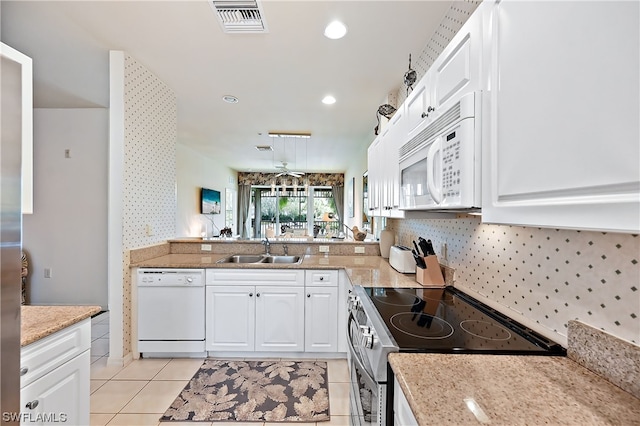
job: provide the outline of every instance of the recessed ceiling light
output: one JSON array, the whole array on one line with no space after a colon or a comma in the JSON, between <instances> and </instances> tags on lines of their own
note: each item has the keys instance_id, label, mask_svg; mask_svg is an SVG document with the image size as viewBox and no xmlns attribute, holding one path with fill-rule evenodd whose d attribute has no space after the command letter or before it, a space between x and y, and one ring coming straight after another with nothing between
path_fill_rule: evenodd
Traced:
<instances>
[{"instance_id":1,"label":"recessed ceiling light","mask_svg":"<svg viewBox=\"0 0 640 426\"><path fill-rule=\"evenodd\" d=\"M345 36L347 29L343 23L339 21L332 21L325 29L324 34L327 38L334 39L339 39Z\"/></svg>"},{"instance_id":2,"label":"recessed ceiling light","mask_svg":"<svg viewBox=\"0 0 640 426\"><path fill-rule=\"evenodd\" d=\"M238 98L232 95L224 95L222 98L225 102L234 104L239 102Z\"/></svg>"},{"instance_id":3,"label":"recessed ceiling light","mask_svg":"<svg viewBox=\"0 0 640 426\"><path fill-rule=\"evenodd\" d=\"M333 104L337 101L336 100L333 96L329 95L326 95L322 100L323 103L329 105Z\"/></svg>"}]
</instances>

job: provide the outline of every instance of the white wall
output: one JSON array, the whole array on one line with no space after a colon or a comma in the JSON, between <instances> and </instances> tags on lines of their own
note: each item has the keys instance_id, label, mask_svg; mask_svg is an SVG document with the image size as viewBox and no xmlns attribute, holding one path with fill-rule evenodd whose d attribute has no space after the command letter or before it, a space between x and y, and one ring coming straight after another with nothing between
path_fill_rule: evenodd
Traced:
<instances>
[{"instance_id":1,"label":"white wall","mask_svg":"<svg viewBox=\"0 0 640 426\"><path fill-rule=\"evenodd\" d=\"M225 227L225 220L224 211L226 207L225 198L225 189L230 188L237 192L237 173L226 166L218 164L215 160L204 156L185 146L178 144L176 158L177 176L177 194L176 237L200 237L205 225L209 236L219 234L219 230ZM203 187L220 191L222 206L222 214L205 216L200 214L200 190ZM213 219L214 228L209 218Z\"/></svg>"},{"instance_id":2,"label":"white wall","mask_svg":"<svg viewBox=\"0 0 640 426\"><path fill-rule=\"evenodd\" d=\"M107 189L108 111L102 108L84 109L38 109L34 109L34 213L23 217L23 246L29 257L29 290L31 304L95 304L107 309ZM51 278L44 278L44 268L51 268ZM69 158L64 157L68 148Z\"/></svg>"}]
</instances>

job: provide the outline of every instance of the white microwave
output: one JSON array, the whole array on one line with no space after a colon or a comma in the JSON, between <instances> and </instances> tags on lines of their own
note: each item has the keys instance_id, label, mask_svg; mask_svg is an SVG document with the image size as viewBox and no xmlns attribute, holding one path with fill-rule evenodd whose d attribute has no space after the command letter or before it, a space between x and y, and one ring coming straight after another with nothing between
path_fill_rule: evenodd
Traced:
<instances>
[{"instance_id":1,"label":"white microwave","mask_svg":"<svg viewBox=\"0 0 640 426\"><path fill-rule=\"evenodd\" d=\"M472 92L463 96L433 122L426 124L418 134L399 148L401 193L400 210L468 210L481 208L481 158L480 142L481 138L480 117L481 92Z\"/></svg>"}]
</instances>

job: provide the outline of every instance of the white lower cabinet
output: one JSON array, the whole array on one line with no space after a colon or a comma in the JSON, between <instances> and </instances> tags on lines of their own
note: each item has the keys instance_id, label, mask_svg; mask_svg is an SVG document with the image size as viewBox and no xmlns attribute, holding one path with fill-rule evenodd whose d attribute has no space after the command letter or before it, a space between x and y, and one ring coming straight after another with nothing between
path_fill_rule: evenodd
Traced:
<instances>
[{"instance_id":1,"label":"white lower cabinet","mask_svg":"<svg viewBox=\"0 0 640 426\"><path fill-rule=\"evenodd\" d=\"M304 351L305 344L304 337L305 326L304 319L304 287L256 286L256 316L255 351L285 351L299 352Z\"/></svg>"},{"instance_id":2,"label":"white lower cabinet","mask_svg":"<svg viewBox=\"0 0 640 426\"><path fill-rule=\"evenodd\" d=\"M272 270L208 269L206 275L206 351L234 351L245 352L249 351L270 352L300 352L304 350L304 270Z\"/></svg>"},{"instance_id":3,"label":"white lower cabinet","mask_svg":"<svg viewBox=\"0 0 640 426\"><path fill-rule=\"evenodd\" d=\"M218 352L315 352L336 353L341 351L339 346L341 329L343 304L344 298L339 295L338 270L257 270L208 269L206 275L206 350Z\"/></svg>"},{"instance_id":4,"label":"white lower cabinet","mask_svg":"<svg viewBox=\"0 0 640 426\"><path fill-rule=\"evenodd\" d=\"M338 352L338 336L340 332L338 325L338 309L339 305L338 290L338 271L317 271L307 270L306 275L306 296L304 324L305 328L305 352Z\"/></svg>"},{"instance_id":5,"label":"white lower cabinet","mask_svg":"<svg viewBox=\"0 0 640 426\"><path fill-rule=\"evenodd\" d=\"M22 425L62 424L81 425L89 424L90 368L90 355L91 327L90 318L22 348L21 355L21 387L20 394Z\"/></svg>"},{"instance_id":6,"label":"white lower cabinet","mask_svg":"<svg viewBox=\"0 0 640 426\"><path fill-rule=\"evenodd\" d=\"M394 424L404 426L412 426L419 425L410 407L407 399L396 378L394 378L394 399L393 397Z\"/></svg>"},{"instance_id":7,"label":"white lower cabinet","mask_svg":"<svg viewBox=\"0 0 640 426\"><path fill-rule=\"evenodd\" d=\"M206 286L206 351L255 351L255 286Z\"/></svg>"}]
</instances>

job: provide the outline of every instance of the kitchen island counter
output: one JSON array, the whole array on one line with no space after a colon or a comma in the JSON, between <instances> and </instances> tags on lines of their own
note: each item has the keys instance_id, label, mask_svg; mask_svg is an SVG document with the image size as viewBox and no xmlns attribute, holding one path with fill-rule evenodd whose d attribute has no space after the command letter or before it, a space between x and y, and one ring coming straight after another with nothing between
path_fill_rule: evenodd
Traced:
<instances>
[{"instance_id":1,"label":"kitchen island counter","mask_svg":"<svg viewBox=\"0 0 640 426\"><path fill-rule=\"evenodd\" d=\"M625 425L640 424L640 400L568 358L548 356L519 356L499 355L394 353L389 356L389 362L419 425L476 425L480 424L503 425L525 424L608 425Z\"/></svg>"},{"instance_id":2,"label":"kitchen island counter","mask_svg":"<svg viewBox=\"0 0 640 426\"><path fill-rule=\"evenodd\" d=\"M23 347L35 342L63 329L79 322L101 311L101 306L70 306L48 305L23 305L21 308L21 346Z\"/></svg>"}]
</instances>

